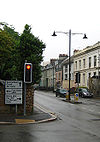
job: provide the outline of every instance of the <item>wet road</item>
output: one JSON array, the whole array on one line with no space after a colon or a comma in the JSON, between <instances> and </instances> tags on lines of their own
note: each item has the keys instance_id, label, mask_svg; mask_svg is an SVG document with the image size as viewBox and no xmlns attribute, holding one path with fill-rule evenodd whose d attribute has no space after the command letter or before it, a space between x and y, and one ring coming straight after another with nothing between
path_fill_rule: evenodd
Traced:
<instances>
[{"instance_id":1,"label":"wet road","mask_svg":"<svg viewBox=\"0 0 100 142\"><path fill-rule=\"evenodd\" d=\"M35 103L39 104L50 112L54 112L58 117L59 118L55 121L50 122L46 123L37 124L23 125L0 125L0 142L100 142L100 100L88 99L83 99L82 97L81 101L84 103L80 104L73 104L66 102L64 102L62 98L55 97L55 94L49 92L45 92L35 91Z\"/></svg>"}]
</instances>

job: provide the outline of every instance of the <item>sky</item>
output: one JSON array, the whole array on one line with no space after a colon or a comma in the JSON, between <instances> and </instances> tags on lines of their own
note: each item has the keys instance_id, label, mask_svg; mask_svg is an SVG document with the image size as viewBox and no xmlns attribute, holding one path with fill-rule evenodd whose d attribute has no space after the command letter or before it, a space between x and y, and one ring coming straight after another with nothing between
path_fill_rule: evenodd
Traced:
<instances>
[{"instance_id":1,"label":"sky","mask_svg":"<svg viewBox=\"0 0 100 142\"><path fill-rule=\"evenodd\" d=\"M53 58L58 58L60 53L61 54L68 54L69 50L69 39L68 35L62 33L58 33L56 37L50 36L52 35L54 30L56 31L69 32L70 28L72 33L86 33L88 38L88 39L83 40L83 35L77 35L79 34L73 35L71 37L71 56L73 53L74 49L82 49L95 44L99 41L100 41L100 0L1 0L0 3L0 22L5 22L9 24L14 26L16 32L22 33L24 29L25 24L27 24L31 25L32 29L32 33L46 44L46 48L43 54L44 58L44 62L49 61Z\"/></svg>"}]
</instances>

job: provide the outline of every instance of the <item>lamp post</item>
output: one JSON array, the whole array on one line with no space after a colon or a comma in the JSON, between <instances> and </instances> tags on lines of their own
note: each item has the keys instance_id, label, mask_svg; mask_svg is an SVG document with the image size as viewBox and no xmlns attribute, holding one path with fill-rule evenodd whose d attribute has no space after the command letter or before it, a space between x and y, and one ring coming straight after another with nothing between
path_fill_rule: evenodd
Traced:
<instances>
[{"instance_id":1,"label":"lamp post","mask_svg":"<svg viewBox=\"0 0 100 142\"><path fill-rule=\"evenodd\" d=\"M71 78L70 73L71 64L70 60L71 54L71 35L77 35L75 34L79 35L78 34L84 35L83 38L83 39L87 39L87 38L86 34L82 33L71 33L71 29L70 28L69 32L55 31L54 31L52 36L57 36L56 33L62 33L68 35L69 35L69 102L70 100L70 82Z\"/></svg>"}]
</instances>

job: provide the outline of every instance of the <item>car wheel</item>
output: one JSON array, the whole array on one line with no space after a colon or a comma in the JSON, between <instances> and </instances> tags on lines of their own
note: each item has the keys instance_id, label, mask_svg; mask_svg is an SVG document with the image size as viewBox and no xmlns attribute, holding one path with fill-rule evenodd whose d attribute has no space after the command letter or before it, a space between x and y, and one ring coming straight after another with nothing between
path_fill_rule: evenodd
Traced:
<instances>
[{"instance_id":1,"label":"car wheel","mask_svg":"<svg viewBox=\"0 0 100 142\"><path fill-rule=\"evenodd\" d=\"M81 97L84 98L84 95L82 93Z\"/></svg>"},{"instance_id":2,"label":"car wheel","mask_svg":"<svg viewBox=\"0 0 100 142\"><path fill-rule=\"evenodd\" d=\"M58 96L57 92L56 94L56 98Z\"/></svg>"}]
</instances>

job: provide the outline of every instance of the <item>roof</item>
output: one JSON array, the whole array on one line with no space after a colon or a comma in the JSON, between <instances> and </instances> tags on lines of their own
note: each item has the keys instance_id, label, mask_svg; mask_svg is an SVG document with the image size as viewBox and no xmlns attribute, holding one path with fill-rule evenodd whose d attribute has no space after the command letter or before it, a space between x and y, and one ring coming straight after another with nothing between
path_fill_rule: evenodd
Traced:
<instances>
[{"instance_id":1,"label":"roof","mask_svg":"<svg viewBox=\"0 0 100 142\"><path fill-rule=\"evenodd\" d=\"M88 46L82 50L75 50L74 53L74 57L77 56L84 54L91 51L92 49L92 51L96 49L96 48L100 48L100 41L95 44L91 46Z\"/></svg>"}]
</instances>

